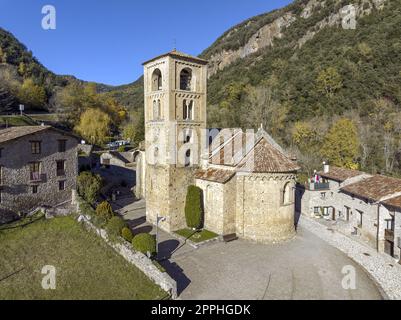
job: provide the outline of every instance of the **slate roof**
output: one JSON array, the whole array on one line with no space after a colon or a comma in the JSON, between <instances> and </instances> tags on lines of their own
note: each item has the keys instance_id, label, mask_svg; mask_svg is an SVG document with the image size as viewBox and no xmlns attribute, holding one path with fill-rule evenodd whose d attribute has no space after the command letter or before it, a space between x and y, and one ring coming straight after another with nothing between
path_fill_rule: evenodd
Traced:
<instances>
[{"instance_id":1,"label":"slate roof","mask_svg":"<svg viewBox=\"0 0 401 320\"><path fill-rule=\"evenodd\" d=\"M144 62L143 61L143 65L147 64L155 60L168 56L175 58L183 59L196 62L197 63L204 64L204 65L208 64L208 61L182 52L178 51L174 49L174 50L171 51L153 58Z\"/></svg>"},{"instance_id":2,"label":"slate roof","mask_svg":"<svg viewBox=\"0 0 401 320\"><path fill-rule=\"evenodd\" d=\"M343 168L332 166L329 167L329 172L327 173L322 172L324 171L319 171L318 174L319 175L326 178L337 181L342 182L350 178L364 174L366 173L356 170L354 170Z\"/></svg>"},{"instance_id":3,"label":"slate roof","mask_svg":"<svg viewBox=\"0 0 401 320\"><path fill-rule=\"evenodd\" d=\"M57 129L51 126L45 125L44 126L40 125L41 126L17 126L4 129L0 130L0 143L2 143L17 139L24 136L33 134L47 130L51 129L59 132L73 137L77 139L79 139L80 138L76 136L71 133L63 131L64 130Z\"/></svg>"},{"instance_id":4,"label":"slate roof","mask_svg":"<svg viewBox=\"0 0 401 320\"><path fill-rule=\"evenodd\" d=\"M375 175L374 177L368 178L356 183L350 184L341 188L341 192L342 191L352 194L359 197L374 201L378 201L382 198L396 193L401 192L401 179L394 178L381 175Z\"/></svg>"}]
</instances>

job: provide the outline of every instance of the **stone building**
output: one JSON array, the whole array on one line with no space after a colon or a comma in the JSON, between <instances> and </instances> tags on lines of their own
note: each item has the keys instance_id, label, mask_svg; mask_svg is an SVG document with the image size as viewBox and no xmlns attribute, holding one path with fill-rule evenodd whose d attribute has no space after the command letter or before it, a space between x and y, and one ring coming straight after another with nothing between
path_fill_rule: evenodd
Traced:
<instances>
[{"instance_id":1,"label":"stone building","mask_svg":"<svg viewBox=\"0 0 401 320\"><path fill-rule=\"evenodd\" d=\"M39 206L47 206L52 207L71 200L72 190L76 188L76 179L78 171L77 154L77 146L80 140L73 135L49 126L21 126L0 130L0 211L4 213L11 212L27 212Z\"/></svg>"},{"instance_id":2,"label":"stone building","mask_svg":"<svg viewBox=\"0 0 401 320\"><path fill-rule=\"evenodd\" d=\"M238 129L206 129L207 61L174 50L144 63L145 113L145 148L136 152L136 158L138 178L136 187L137 195L143 195L146 200L146 216L148 221L155 224L158 216L164 217L159 226L168 232L186 227L184 208L188 185L198 185L203 191L205 213L204 224L207 229L223 235L235 233L241 237L257 241L273 241L285 239L294 235L294 196L295 178L298 167L262 128L256 133L245 133Z\"/></svg>"},{"instance_id":3,"label":"stone building","mask_svg":"<svg viewBox=\"0 0 401 320\"><path fill-rule=\"evenodd\" d=\"M337 228L346 234L358 237L380 252L384 252L394 257L400 258L401 236L401 179L394 178L381 175L372 175L364 172L324 165L324 169L316 173L312 180L320 180L310 182L296 191L302 194L302 213L317 217L321 216L325 219L335 221Z\"/></svg>"}]
</instances>

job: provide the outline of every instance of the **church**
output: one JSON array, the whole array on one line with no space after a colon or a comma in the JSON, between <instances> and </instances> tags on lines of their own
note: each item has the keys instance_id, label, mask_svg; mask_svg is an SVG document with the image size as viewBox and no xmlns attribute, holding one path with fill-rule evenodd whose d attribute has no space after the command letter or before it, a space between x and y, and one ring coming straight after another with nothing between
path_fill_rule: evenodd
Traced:
<instances>
[{"instance_id":1,"label":"church","mask_svg":"<svg viewBox=\"0 0 401 320\"><path fill-rule=\"evenodd\" d=\"M294 220L294 202L296 174L299 167L261 126L257 132L235 128L219 129L210 129L206 128L207 112L207 81L208 61L173 50L150 60L144 63L144 96L145 142L136 159L137 165L137 176L136 195L146 199L146 220L155 225L158 217L164 217L158 226L169 232L186 227L184 209L188 185L196 185L203 190L204 227L220 235L236 234L240 238L258 242L273 242L288 239L295 235Z\"/></svg>"}]
</instances>

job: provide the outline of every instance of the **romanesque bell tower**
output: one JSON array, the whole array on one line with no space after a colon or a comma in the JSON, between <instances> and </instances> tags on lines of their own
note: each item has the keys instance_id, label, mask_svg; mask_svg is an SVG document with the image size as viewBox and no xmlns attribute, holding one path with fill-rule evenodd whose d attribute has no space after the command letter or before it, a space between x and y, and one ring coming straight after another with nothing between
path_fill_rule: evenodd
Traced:
<instances>
[{"instance_id":1,"label":"romanesque bell tower","mask_svg":"<svg viewBox=\"0 0 401 320\"><path fill-rule=\"evenodd\" d=\"M157 215L167 218L159 226L167 231L171 231L186 227L184 209L187 186L194 183L194 171L199 167L202 150L201 143L206 125L206 107L207 61L173 50L173 51L150 60L144 63L144 84L145 138L145 181L146 217L149 222L156 223Z\"/></svg>"}]
</instances>

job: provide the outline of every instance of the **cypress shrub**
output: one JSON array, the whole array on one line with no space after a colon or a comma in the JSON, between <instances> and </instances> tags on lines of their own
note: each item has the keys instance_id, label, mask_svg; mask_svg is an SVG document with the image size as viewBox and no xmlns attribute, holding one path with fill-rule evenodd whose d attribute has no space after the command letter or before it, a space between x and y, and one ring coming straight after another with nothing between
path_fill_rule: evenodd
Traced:
<instances>
[{"instance_id":1,"label":"cypress shrub","mask_svg":"<svg viewBox=\"0 0 401 320\"><path fill-rule=\"evenodd\" d=\"M124 227L121 232L123 238L127 241L131 243L132 242L133 236L132 232L128 227Z\"/></svg>"},{"instance_id":2,"label":"cypress shrub","mask_svg":"<svg viewBox=\"0 0 401 320\"><path fill-rule=\"evenodd\" d=\"M107 221L113 217L114 215L114 213L111 206L107 201L102 201L96 208L96 215L102 218L106 221Z\"/></svg>"},{"instance_id":3,"label":"cypress shrub","mask_svg":"<svg viewBox=\"0 0 401 320\"><path fill-rule=\"evenodd\" d=\"M149 252L152 256L155 255L156 251L156 241L155 237L147 233L140 233L133 238L132 243L134 249L145 254Z\"/></svg>"},{"instance_id":4,"label":"cypress shrub","mask_svg":"<svg viewBox=\"0 0 401 320\"><path fill-rule=\"evenodd\" d=\"M194 229L200 229L202 225L203 219L202 193L202 189L194 185L190 185L187 192L185 206L185 214L186 222L188 227Z\"/></svg>"}]
</instances>

